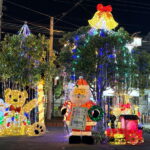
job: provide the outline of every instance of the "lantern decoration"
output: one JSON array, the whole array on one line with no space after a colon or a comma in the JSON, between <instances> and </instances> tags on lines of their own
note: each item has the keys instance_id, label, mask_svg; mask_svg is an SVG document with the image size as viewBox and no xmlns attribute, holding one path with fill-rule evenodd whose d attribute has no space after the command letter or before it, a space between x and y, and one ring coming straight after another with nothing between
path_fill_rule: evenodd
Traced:
<instances>
[{"instance_id":1,"label":"lantern decoration","mask_svg":"<svg viewBox=\"0 0 150 150\"><path fill-rule=\"evenodd\" d=\"M117 27L118 25L119 24L115 21L111 12L112 12L112 8L111 5L105 6L102 5L104 4L98 4L97 7L97 11L94 15L92 19L88 21L91 27L97 29L111 30Z\"/></svg>"}]
</instances>

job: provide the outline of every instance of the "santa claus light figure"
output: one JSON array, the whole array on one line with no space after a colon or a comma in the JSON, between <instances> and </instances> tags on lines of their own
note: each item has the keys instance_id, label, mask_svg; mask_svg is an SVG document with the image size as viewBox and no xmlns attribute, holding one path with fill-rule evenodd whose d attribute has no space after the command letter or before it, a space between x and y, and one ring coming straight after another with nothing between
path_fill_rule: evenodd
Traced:
<instances>
[{"instance_id":1,"label":"santa claus light figure","mask_svg":"<svg viewBox=\"0 0 150 150\"><path fill-rule=\"evenodd\" d=\"M98 106L97 107L96 103L90 100L91 95L90 88L87 82L82 78L84 77L80 77L78 81L77 79L76 85L72 90L70 93L70 100L65 101L65 102L61 110L62 110L62 114L64 115L64 120L70 129L71 127L71 133L69 138L69 142L70 144L77 143L81 143L81 142L89 144L94 144L94 140L92 136L92 127L96 125L97 123L97 121L99 121L102 119L103 113L102 109Z\"/></svg>"}]
</instances>

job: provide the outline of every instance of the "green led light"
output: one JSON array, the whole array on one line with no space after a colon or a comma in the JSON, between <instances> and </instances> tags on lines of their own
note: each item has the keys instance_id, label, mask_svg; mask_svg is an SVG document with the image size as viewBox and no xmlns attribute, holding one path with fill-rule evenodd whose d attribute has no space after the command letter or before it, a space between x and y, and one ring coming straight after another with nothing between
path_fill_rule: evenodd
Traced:
<instances>
[{"instance_id":1,"label":"green led light","mask_svg":"<svg viewBox=\"0 0 150 150\"><path fill-rule=\"evenodd\" d=\"M17 119L20 117L17 115L14 117Z\"/></svg>"},{"instance_id":2,"label":"green led light","mask_svg":"<svg viewBox=\"0 0 150 150\"><path fill-rule=\"evenodd\" d=\"M30 125L32 123L28 120L27 119L27 124Z\"/></svg>"}]
</instances>

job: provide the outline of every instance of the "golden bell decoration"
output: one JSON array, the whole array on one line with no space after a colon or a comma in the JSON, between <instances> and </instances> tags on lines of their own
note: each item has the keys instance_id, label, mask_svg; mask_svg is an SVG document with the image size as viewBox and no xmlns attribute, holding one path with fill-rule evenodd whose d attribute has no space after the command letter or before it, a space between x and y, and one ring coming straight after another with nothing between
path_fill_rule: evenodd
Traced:
<instances>
[{"instance_id":1,"label":"golden bell decoration","mask_svg":"<svg viewBox=\"0 0 150 150\"><path fill-rule=\"evenodd\" d=\"M106 6L101 5L103 4L98 4L97 7L97 11L94 15L92 19L88 21L90 26L94 28L99 29L111 30L117 27L118 25L119 24L115 21L111 12L112 11L112 7L110 5Z\"/></svg>"}]
</instances>

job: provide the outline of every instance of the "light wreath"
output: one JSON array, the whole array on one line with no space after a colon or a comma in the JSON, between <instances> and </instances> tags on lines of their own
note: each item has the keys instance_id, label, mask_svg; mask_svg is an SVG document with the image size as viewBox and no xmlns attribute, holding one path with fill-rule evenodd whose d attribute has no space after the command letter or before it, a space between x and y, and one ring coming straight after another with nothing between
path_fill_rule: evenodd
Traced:
<instances>
[{"instance_id":1,"label":"light wreath","mask_svg":"<svg viewBox=\"0 0 150 150\"><path fill-rule=\"evenodd\" d=\"M102 120L104 112L102 108L96 105L92 106L88 111L88 114L91 120L98 122L98 121ZM98 117L95 118L95 116L94 118L92 114L94 110L97 110L99 113Z\"/></svg>"}]
</instances>

